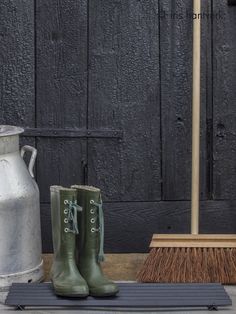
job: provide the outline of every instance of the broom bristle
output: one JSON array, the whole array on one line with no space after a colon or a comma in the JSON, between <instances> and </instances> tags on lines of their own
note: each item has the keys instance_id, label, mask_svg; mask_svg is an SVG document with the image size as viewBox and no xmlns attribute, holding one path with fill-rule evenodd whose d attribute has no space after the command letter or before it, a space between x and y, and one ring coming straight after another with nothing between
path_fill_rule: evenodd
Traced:
<instances>
[{"instance_id":1,"label":"broom bristle","mask_svg":"<svg viewBox=\"0 0 236 314\"><path fill-rule=\"evenodd\" d=\"M163 283L211 283L234 284L236 283L236 248L152 248L141 270L138 275L138 281L148 283L158 282Z\"/></svg>"}]
</instances>

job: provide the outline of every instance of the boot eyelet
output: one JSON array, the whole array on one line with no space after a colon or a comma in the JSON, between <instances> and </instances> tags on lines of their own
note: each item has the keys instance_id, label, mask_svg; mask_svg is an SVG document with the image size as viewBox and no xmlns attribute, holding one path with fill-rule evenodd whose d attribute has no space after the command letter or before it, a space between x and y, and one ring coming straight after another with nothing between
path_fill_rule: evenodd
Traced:
<instances>
[{"instance_id":1,"label":"boot eyelet","mask_svg":"<svg viewBox=\"0 0 236 314\"><path fill-rule=\"evenodd\" d=\"M91 214L94 214L95 212L94 208L93 210L92 208L90 211Z\"/></svg>"},{"instance_id":2,"label":"boot eyelet","mask_svg":"<svg viewBox=\"0 0 236 314\"><path fill-rule=\"evenodd\" d=\"M89 221L91 221L91 223L95 223L95 218L93 218Z\"/></svg>"},{"instance_id":3,"label":"boot eyelet","mask_svg":"<svg viewBox=\"0 0 236 314\"><path fill-rule=\"evenodd\" d=\"M66 217L64 220L65 223L68 223L68 219Z\"/></svg>"},{"instance_id":4,"label":"boot eyelet","mask_svg":"<svg viewBox=\"0 0 236 314\"><path fill-rule=\"evenodd\" d=\"M95 228L91 228L91 232L94 233L96 231Z\"/></svg>"},{"instance_id":5,"label":"boot eyelet","mask_svg":"<svg viewBox=\"0 0 236 314\"><path fill-rule=\"evenodd\" d=\"M64 200L64 204L66 205L70 203L69 202L68 200Z\"/></svg>"},{"instance_id":6,"label":"boot eyelet","mask_svg":"<svg viewBox=\"0 0 236 314\"><path fill-rule=\"evenodd\" d=\"M68 214L68 210L66 208L64 211L64 214Z\"/></svg>"},{"instance_id":7,"label":"boot eyelet","mask_svg":"<svg viewBox=\"0 0 236 314\"><path fill-rule=\"evenodd\" d=\"M68 230L70 229L66 228L64 229L65 233L68 233L70 231Z\"/></svg>"},{"instance_id":8,"label":"boot eyelet","mask_svg":"<svg viewBox=\"0 0 236 314\"><path fill-rule=\"evenodd\" d=\"M94 204L94 200L90 200L90 204Z\"/></svg>"}]
</instances>

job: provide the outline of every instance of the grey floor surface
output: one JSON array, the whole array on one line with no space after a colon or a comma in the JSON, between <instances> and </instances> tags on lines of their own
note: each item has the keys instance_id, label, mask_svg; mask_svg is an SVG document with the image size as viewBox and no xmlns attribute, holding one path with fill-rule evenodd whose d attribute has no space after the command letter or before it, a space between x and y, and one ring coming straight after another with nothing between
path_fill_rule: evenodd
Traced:
<instances>
[{"instance_id":1,"label":"grey floor surface","mask_svg":"<svg viewBox=\"0 0 236 314\"><path fill-rule=\"evenodd\" d=\"M79 313L83 314L94 313L98 314L105 313L103 314L109 313L113 314L124 313L146 313L153 314L151 313L176 314L184 314L191 313L196 314L215 313L204 309L170 309L172 310L164 309L159 309L157 310L153 309L148 311L146 310L138 309L130 311L131 310L115 310L109 309L111 310L105 309L106 310L101 309L91 310L81 310L59 309L31 309L30 308L20 312L26 312L29 314L51 314L55 313L64 314L68 313L70 314ZM236 286L225 286L226 289L232 299L233 305L232 307L224 308L219 308L218 313L221 314L236 314ZM17 313L13 308L0 304L0 314L4 313L8 314ZM2 298L3 300L3 295Z\"/></svg>"}]
</instances>

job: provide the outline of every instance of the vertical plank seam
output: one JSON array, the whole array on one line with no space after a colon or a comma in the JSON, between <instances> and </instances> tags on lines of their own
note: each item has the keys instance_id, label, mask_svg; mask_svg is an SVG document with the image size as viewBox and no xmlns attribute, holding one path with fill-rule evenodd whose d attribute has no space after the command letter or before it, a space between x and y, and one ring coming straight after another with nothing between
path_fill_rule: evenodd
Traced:
<instances>
[{"instance_id":1,"label":"vertical plank seam","mask_svg":"<svg viewBox=\"0 0 236 314\"><path fill-rule=\"evenodd\" d=\"M213 128L214 120L214 113L213 115L214 109L214 60L214 19L212 16L211 23L211 80L212 84L211 91L211 97L210 101L211 105L211 120L210 139L210 154L209 158L210 162L210 172L209 174L210 178L209 197L210 200L213 200L213 179L214 163L213 152L214 146L213 141L214 143L214 131L213 133L214 127ZM214 4L213 6L213 0L211 0L211 11L213 17Z\"/></svg>"},{"instance_id":2,"label":"vertical plank seam","mask_svg":"<svg viewBox=\"0 0 236 314\"><path fill-rule=\"evenodd\" d=\"M211 19L210 21L208 20L206 24L205 37L206 39L205 46L206 53L205 53L206 81L205 88L206 86L206 93L205 97L206 103L206 141L205 145L206 153L206 162L204 159L204 161L206 165L206 188L204 192L206 192L206 198L210 200L211 190L211 127L212 124L211 115L212 117L211 99L212 88L210 84L211 76L212 76L211 69L211 59L212 55L211 48L211 39L212 41L211 34ZM209 6L206 6L206 9L211 11L211 4L212 6L211 0L209 0ZM208 46L210 50L210 51L209 55L208 53Z\"/></svg>"},{"instance_id":3,"label":"vertical plank seam","mask_svg":"<svg viewBox=\"0 0 236 314\"><path fill-rule=\"evenodd\" d=\"M87 94L86 105L87 106L86 111L86 127L87 131L89 127L89 85L89 72L90 64L89 66L90 58L89 54L90 36L90 0L87 0L87 92L86 90ZM88 179L89 175L88 174L89 170L88 163L89 145L89 139L87 138L85 139L86 143L86 157L85 155L86 162L86 166L84 167L87 167L86 172L83 168L84 174L84 184L88 184Z\"/></svg>"},{"instance_id":4,"label":"vertical plank seam","mask_svg":"<svg viewBox=\"0 0 236 314\"><path fill-rule=\"evenodd\" d=\"M159 34L158 38L159 42L159 108L160 126L160 141L159 139L160 147L160 176L161 180L160 185L160 192L161 200L163 200L163 168L162 170L163 164L163 158L162 153L163 155L162 142L162 82L161 59L161 25L160 10L161 6L160 5L160 1L158 1L158 14L159 12L158 18L158 22L159 28L158 32Z\"/></svg>"},{"instance_id":5,"label":"vertical plank seam","mask_svg":"<svg viewBox=\"0 0 236 314\"><path fill-rule=\"evenodd\" d=\"M34 14L34 106L35 110L34 117L35 120L34 123L36 129L38 125L37 120L37 12L36 7L37 9L36 1L38 0L34 0L34 8L33 6ZM35 164L35 173L36 181L38 181L38 160ZM35 148L38 149L38 139L39 138L35 137Z\"/></svg>"}]
</instances>

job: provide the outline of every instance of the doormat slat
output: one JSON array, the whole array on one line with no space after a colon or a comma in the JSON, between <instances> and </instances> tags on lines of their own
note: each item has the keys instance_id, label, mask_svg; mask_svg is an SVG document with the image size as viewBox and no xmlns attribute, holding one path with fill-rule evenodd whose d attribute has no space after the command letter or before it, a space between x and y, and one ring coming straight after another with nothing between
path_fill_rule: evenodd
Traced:
<instances>
[{"instance_id":1,"label":"doormat slat","mask_svg":"<svg viewBox=\"0 0 236 314\"><path fill-rule=\"evenodd\" d=\"M33 283L28 284L21 283L17 283L12 285L6 300L6 305L14 306L20 309L27 307L74 307L83 309L90 308L157 308L188 307L206 307L210 309L214 309L220 306L232 306L232 301L221 284L150 284L128 283L119 283L120 293L115 297L94 298L90 296L84 299L74 298L64 298L55 295L51 283Z\"/></svg>"}]
</instances>

